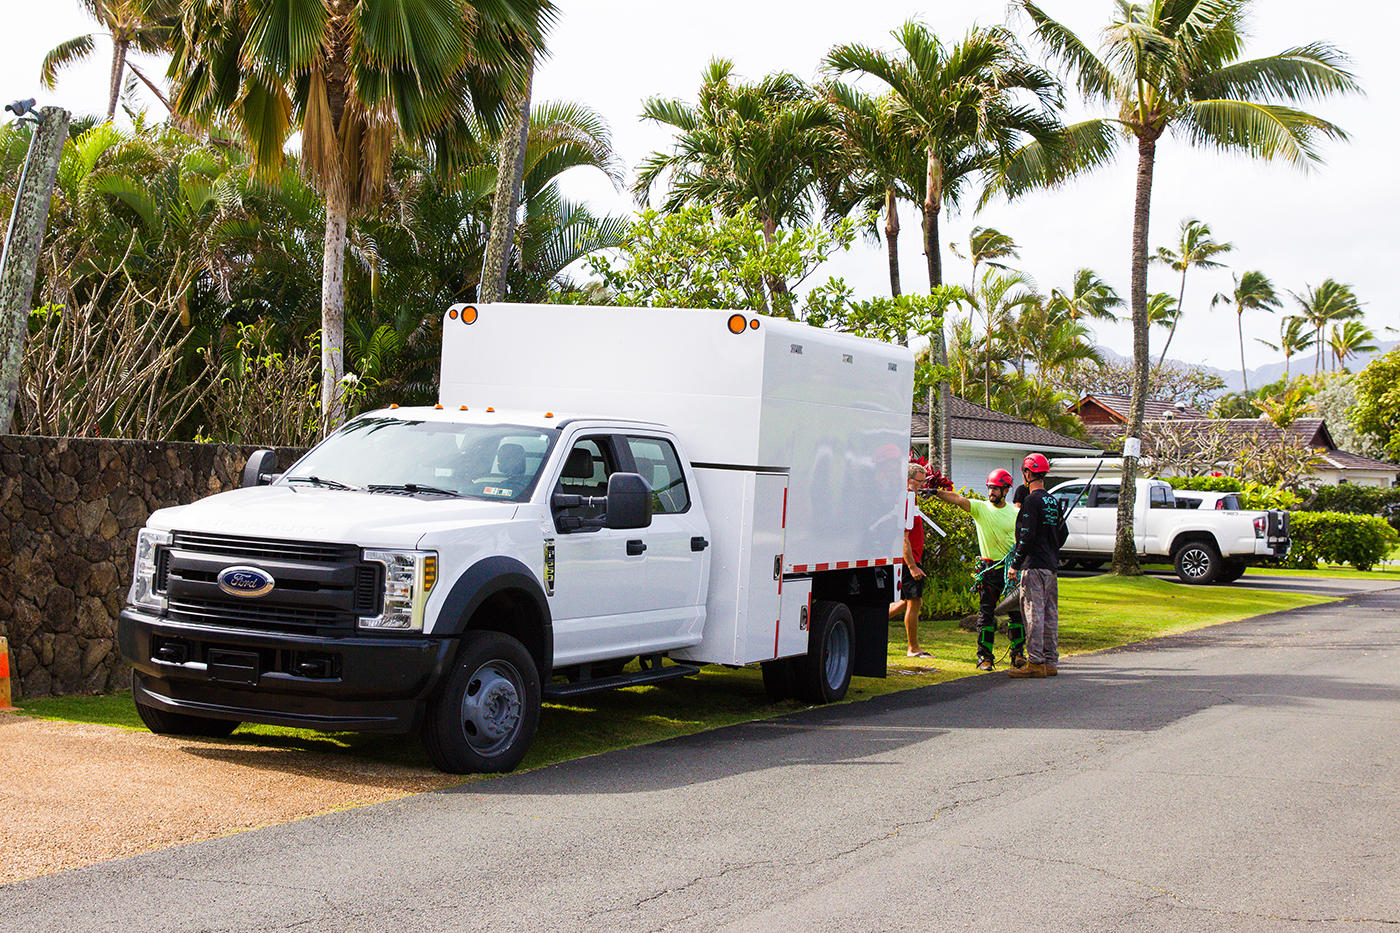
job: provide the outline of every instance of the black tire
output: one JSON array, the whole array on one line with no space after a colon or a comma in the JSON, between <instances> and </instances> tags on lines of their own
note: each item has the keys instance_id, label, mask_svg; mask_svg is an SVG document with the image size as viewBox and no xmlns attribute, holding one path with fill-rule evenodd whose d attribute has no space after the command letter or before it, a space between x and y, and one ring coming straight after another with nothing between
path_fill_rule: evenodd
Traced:
<instances>
[{"instance_id":1,"label":"black tire","mask_svg":"<svg viewBox=\"0 0 1400 933\"><path fill-rule=\"evenodd\" d=\"M516 767L527 752L538 726L541 702L541 686L534 660L518 640L500 632L472 631L465 634L453 671L440 693L429 705L422 730L422 740L430 759L438 769L450 773L505 772Z\"/></svg>"},{"instance_id":2,"label":"black tire","mask_svg":"<svg viewBox=\"0 0 1400 933\"><path fill-rule=\"evenodd\" d=\"M1061 572L1072 570L1077 562L1073 557L1061 556L1058 561L1058 571Z\"/></svg>"},{"instance_id":3,"label":"black tire","mask_svg":"<svg viewBox=\"0 0 1400 933\"><path fill-rule=\"evenodd\" d=\"M139 717L152 733L162 735L194 736L212 738L227 738L241 723L235 720L225 720L167 711L143 703L136 697L137 675L133 670L133 700Z\"/></svg>"},{"instance_id":4,"label":"black tire","mask_svg":"<svg viewBox=\"0 0 1400 933\"><path fill-rule=\"evenodd\" d=\"M1236 559L1223 559L1222 564L1222 570L1217 582L1226 583L1232 583L1237 581L1246 573L1247 565L1244 560Z\"/></svg>"},{"instance_id":5,"label":"black tire","mask_svg":"<svg viewBox=\"0 0 1400 933\"><path fill-rule=\"evenodd\" d=\"M821 704L839 701L847 692L852 674L854 645L854 621L849 609L842 603L827 601L816 601L813 606L808 655L795 660L797 697L809 703Z\"/></svg>"},{"instance_id":6,"label":"black tire","mask_svg":"<svg viewBox=\"0 0 1400 933\"><path fill-rule=\"evenodd\" d=\"M1081 568L1088 571L1098 571L1102 569L1106 562L1101 560L1081 560L1077 562Z\"/></svg>"},{"instance_id":7,"label":"black tire","mask_svg":"<svg viewBox=\"0 0 1400 933\"><path fill-rule=\"evenodd\" d=\"M1206 585L1214 583L1219 579L1223 568L1223 560L1214 544L1208 541L1192 540L1179 546L1173 556L1174 567L1179 578L1183 583L1194 585Z\"/></svg>"},{"instance_id":8,"label":"black tire","mask_svg":"<svg viewBox=\"0 0 1400 933\"><path fill-rule=\"evenodd\" d=\"M769 698L775 702L792 699L797 696L797 669L795 661L800 659L784 658L784 659L762 662L761 667L764 688Z\"/></svg>"}]
</instances>

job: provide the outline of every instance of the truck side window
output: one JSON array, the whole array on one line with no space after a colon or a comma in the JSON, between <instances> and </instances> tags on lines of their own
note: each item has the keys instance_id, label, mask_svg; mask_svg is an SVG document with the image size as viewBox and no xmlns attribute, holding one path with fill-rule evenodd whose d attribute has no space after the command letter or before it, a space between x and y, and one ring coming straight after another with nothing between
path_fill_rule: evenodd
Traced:
<instances>
[{"instance_id":1,"label":"truck side window","mask_svg":"<svg viewBox=\"0 0 1400 933\"><path fill-rule=\"evenodd\" d=\"M611 448L606 439L599 437L589 437L577 440L567 456L562 473L554 491L559 493L593 497L606 497L608 477L617 470ZM560 510L557 515L584 518L597 518L605 512L603 507L581 506L573 509Z\"/></svg>"},{"instance_id":2,"label":"truck side window","mask_svg":"<svg viewBox=\"0 0 1400 933\"><path fill-rule=\"evenodd\" d=\"M1101 485L1095 484L1093 488L1089 507L1096 508L1117 508L1119 500L1119 487L1115 485Z\"/></svg>"},{"instance_id":3,"label":"truck side window","mask_svg":"<svg viewBox=\"0 0 1400 933\"><path fill-rule=\"evenodd\" d=\"M628 437L627 442L635 462L637 471L650 486L653 492L653 514L673 514L687 511L690 504L689 496L684 474L673 446L662 438Z\"/></svg>"},{"instance_id":4,"label":"truck side window","mask_svg":"<svg viewBox=\"0 0 1400 933\"><path fill-rule=\"evenodd\" d=\"M1173 503L1169 504L1166 495L1166 487L1158 486L1150 486L1149 493L1149 508L1155 509L1168 508L1175 504Z\"/></svg>"}]
</instances>

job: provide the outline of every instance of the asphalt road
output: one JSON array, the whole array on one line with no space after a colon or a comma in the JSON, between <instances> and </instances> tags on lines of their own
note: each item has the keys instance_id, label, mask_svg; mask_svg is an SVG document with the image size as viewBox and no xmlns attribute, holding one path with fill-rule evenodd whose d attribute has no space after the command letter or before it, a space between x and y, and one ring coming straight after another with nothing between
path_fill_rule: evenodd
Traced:
<instances>
[{"instance_id":1,"label":"asphalt road","mask_svg":"<svg viewBox=\"0 0 1400 933\"><path fill-rule=\"evenodd\" d=\"M8 930L713 930L1250 930L1394 928L1400 918L1400 590L1388 590L1065 662L1056 680L1018 681L986 676L648 746L0 887L0 926Z\"/></svg>"}]
</instances>

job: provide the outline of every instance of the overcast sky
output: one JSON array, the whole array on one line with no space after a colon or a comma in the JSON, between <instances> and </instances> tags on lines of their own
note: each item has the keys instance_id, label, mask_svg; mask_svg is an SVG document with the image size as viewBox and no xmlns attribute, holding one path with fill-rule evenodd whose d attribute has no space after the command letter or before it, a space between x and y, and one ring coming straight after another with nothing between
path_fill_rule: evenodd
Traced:
<instances>
[{"instance_id":1,"label":"overcast sky","mask_svg":"<svg viewBox=\"0 0 1400 933\"><path fill-rule=\"evenodd\" d=\"M1337 0L1327 5L1301 0L1256 0L1248 55L1263 55L1315 40L1330 41L1348 54L1367 95L1307 105L1349 132L1351 140L1326 147L1326 164L1308 173L1186 147L1171 138L1159 145L1151 227L1152 246L1173 244L1182 217L1198 216L1237 248L1226 257L1232 269L1192 273L1172 357L1228 368L1239 366L1233 313L1208 310L1210 296L1231 287L1231 272L1260 268L1282 289L1298 291L1329 276L1354 285L1366 307L1368 322L1382 340L1394 340L1400 323L1400 279L1387 272L1400 252L1400 190L1395 171L1400 93L1384 65L1400 27L1400 5L1372 0ZM929 5L897 0L865 0L860 4L782 0L707 0L703 4L649 0L557 0L562 13L549 39L550 57L536 76L535 97L582 101L605 115L629 174L649 152L668 145L668 133L639 119L642 99L653 94L694 100L702 68L714 56L730 57L745 78L783 69L814 79L822 56L834 44L856 41L889 46L889 31L914 16L951 41L972 25L1004 21L1004 0L977 0ZM1067 284L1074 270L1087 265L1127 295L1135 153L1125 149L1116 166L1064 189L945 218L945 274L950 281L965 281L969 268L946 249L978 224L995 226L1019 241L1022 266L1044 290ZM43 56L54 44L93 29L75 0L29 3L7 0L6 32L0 42L0 98L33 97L81 112L105 112L110 45L102 40L93 61L64 73L54 93L40 89L37 78ZM829 265L864 297L888 293L883 246L862 243ZM1112 10L1110 0L1043 0L1045 9L1093 41ZM633 203L598 174L582 170L566 179L568 193L602 211L627 212ZM916 212L905 206L901 254L905 291L926 285ZM1271 315L1253 312L1244 318L1250 367L1281 358L1251 339L1277 337L1278 321ZM1098 326L1099 341L1125 355L1131 351L1130 327L1122 323ZM1176 274L1154 268L1150 289L1176 292Z\"/></svg>"}]
</instances>

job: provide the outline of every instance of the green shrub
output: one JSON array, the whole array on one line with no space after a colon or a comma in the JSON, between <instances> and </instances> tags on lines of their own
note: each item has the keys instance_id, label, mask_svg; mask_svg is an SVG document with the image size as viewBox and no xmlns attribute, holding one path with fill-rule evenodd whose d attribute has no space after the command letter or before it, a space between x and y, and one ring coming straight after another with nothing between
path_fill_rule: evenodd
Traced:
<instances>
[{"instance_id":1,"label":"green shrub","mask_svg":"<svg viewBox=\"0 0 1400 933\"><path fill-rule=\"evenodd\" d=\"M919 497L920 510L946 532L947 538L930 529L925 528L925 544L922 564L926 577L921 617L928 619L957 618L977 610L977 597L971 590L972 572L978 551L975 529L970 515L958 508L931 497Z\"/></svg>"},{"instance_id":2,"label":"green shrub","mask_svg":"<svg viewBox=\"0 0 1400 933\"><path fill-rule=\"evenodd\" d=\"M1400 530L1400 488L1367 487L1348 483L1334 486L1318 487L1301 507L1304 511L1317 512L1335 512L1364 515L1376 515L1386 519L1395 529Z\"/></svg>"},{"instance_id":3,"label":"green shrub","mask_svg":"<svg viewBox=\"0 0 1400 933\"><path fill-rule=\"evenodd\" d=\"M1301 496L1278 485L1268 485L1250 481L1243 484L1240 490L1241 507L1248 510L1261 510L1276 509L1291 510L1297 507L1303 500Z\"/></svg>"},{"instance_id":4,"label":"green shrub","mask_svg":"<svg viewBox=\"0 0 1400 933\"><path fill-rule=\"evenodd\" d=\"M1332 512L1294 512L1291 517L1291 548L1281 566L1312 569L1320 562L1339 564L1347 563L1359 570L1369 570L1388 555L1400 540L1395 530L1380 517Z\"/></svg>"},{"instance_id":5,"label":"green shrub","mask_svg":"<svg viewBox=\"0 0 1400 933\"><path fill-rule=\"evenodd\" d=\"M1165 480L1175 489L1197 491L1220 492L1239 492L1241 488L1240 480L1226 476L1198 476L1196 477L1166 477Z\"/></svg>"}]
</instances>

